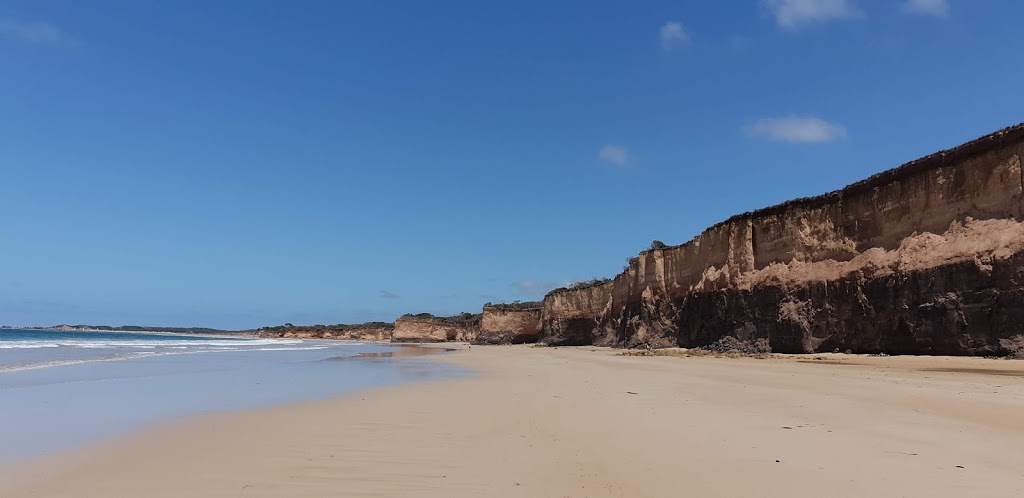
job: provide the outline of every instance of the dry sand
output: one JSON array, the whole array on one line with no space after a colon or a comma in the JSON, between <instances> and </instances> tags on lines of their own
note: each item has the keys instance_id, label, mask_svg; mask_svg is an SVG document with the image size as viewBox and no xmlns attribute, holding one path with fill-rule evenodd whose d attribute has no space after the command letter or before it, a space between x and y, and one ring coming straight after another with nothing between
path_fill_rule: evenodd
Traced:
<instances>
[{"instance_id":1,"label":"dry sand","mask_svg":"<svg viewBox=\"0 0 1024 498\"><path fill-rule=\"evenodd\" d=\"M0 496L150 497L211 496L607 497L746 496L810 497L831 496L1022 496L1024 487L1024 362L985 359L822 355L799 358L628 357L609 350L580 348L477 347L437 357L479 371L478 376L362 392L332 400L255 411L210 415L159 425L146 431L8 468L0 476Z\"/></svg>"}]
</instances>

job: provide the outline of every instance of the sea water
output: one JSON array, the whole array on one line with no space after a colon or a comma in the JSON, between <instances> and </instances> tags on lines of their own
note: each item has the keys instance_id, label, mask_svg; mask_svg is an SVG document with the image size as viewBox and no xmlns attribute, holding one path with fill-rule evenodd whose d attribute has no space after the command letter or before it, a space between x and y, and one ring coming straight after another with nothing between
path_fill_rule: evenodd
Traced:
<instances>
[{"instance_id":1,"label":"sea water","mask_svg":"<svg viewBox=\"0 0 1024 498\"><path fill-rule=\"evenodd\" d=\"M157 421L206 412L255 408L290 402L323 399L359 389L464 375L462 370L422 357L387 357L395 348L386 345L325 341L137 333L97 332L70 332L0 329L0 464L25 459L140 428Z\"/></svg>"}]
</instances>

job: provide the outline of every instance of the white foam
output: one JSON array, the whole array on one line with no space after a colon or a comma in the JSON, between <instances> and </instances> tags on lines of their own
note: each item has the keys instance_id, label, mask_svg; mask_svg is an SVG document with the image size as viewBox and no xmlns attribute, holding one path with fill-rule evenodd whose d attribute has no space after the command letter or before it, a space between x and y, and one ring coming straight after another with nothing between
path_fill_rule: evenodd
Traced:
<instances>
[{"instance_id":1,"label":"white foam","mask_svg":"<svg viewBox=\"0 0 1024 498\"><path fill-rule=\"evenodd\" d=\"M11 341L7 342L0 342L0 349L26 349L49 348L55 348L60 347L60 344L56 343L33 341Z\"/></svg>"},{"instance_id":2,"label":"white foam","mask_svg":"<svg viewBox=\"0 0 1024 498\"><path fill-rule=\"evenodd\" d=\"M327 349L331 346L310 344L306 341L293 339L230 339L198 338L194 340L168 340L136 339L114 340L106 339L38 340L0 341L0 350L9 349L27 350L46 348L64 348L86 350L110 350L114 355L107 354L100 357L86 358L41 360L31 363L0 365L0 373L48 368L87 363L108 362L134 359L152 356L259 351L297 351Z\"/></svg>"},{"instance_id":3,"label":"white foam","mask_svg":"<svg viewBox=\"0 0 1024 498\"><path fill-rule=\"evenodd\" d=\"M255 351L293 351L316 350L327 349L329 346L311 346L309 347L282 347L274 348L270 347L266 348L261 348L249 349Z\"/></svg>"},{"instance_id":4,"label":"white foam","mask_svg":"<svg viewBox=\"0 0 1024 498\"><path fill-rule=\"evenodd\" d=\"M329 346L314 346L312 347L248 348L235 348L231 347L221 348L200 348L194 349L182 348L168 348L176 351L151 351L124 353L114 357L57 360L43 361L27 364L0 366L0 373L23 371L88 363L111 362L157 356L184 355L251 351L280 351L325 349Z\"/></svg>"},{"instance_id":5,"label":"white foam","mask_svg":"<svg viewBox=\"0 0 1024 498\"><path fill-rule=\"evenodd\" d=\"M302 340L274 339L234 339L212 340L95 340L81 339L83 340L49 341L0 341L0 349L28 349L65 347L87 349L136 348L180 348L213 347L250 348L256 346L273 346L302 344Z\"/></svg>"},{"instance_id":6,"label":"white foam","mask_svg":"<svg viewBox=\"0 0 1024 498\"><path fill-rule=\"evenodd\" d=\"M158 353L148 352L141 352L122 356L105 358L55 360L19 365L0 366L0 373L22 371L80 364L119 361L158 355Z\"/></svg>"}]
</instances>

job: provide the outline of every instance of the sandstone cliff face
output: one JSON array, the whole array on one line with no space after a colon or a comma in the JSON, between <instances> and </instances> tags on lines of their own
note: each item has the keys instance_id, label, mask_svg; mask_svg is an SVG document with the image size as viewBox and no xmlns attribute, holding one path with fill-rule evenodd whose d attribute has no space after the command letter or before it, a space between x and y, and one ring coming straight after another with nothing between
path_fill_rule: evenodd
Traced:
<instances>
[{"instance_id":1,"label":"sandstone cliff face","mask_svg":"<svg viewBox=\"0 0 1024 498\"><path fill-rule=\"evenodd\" d=\"M614 281L578 290L551 293L545 296L542 317L542 328L541 339L547 343L561 345L613 345L617 342L615 331L606 324L612 312L612 295L615 290Z\"/></svg>"},{"instance_id":2,"label":"sandstone cliff face","mask_svg":"<svg viewBox=\"0 0 1024 498\"><path fill-rule=\"evenodd\" d=\"M1022 219L1022 184L1021 157L1024 153L1024 126L1017 126L921 159L826 195L798 200L738 216L714 226L684 245L640 253L611 283L586 289L556 292L544 297L542 341L554 344L650 345L654 347L706 345L728 335L745 340L768 339L774 351L808 352L852 349L859 352L970 354L1004 353L1002 344L1021 333L1014 325L1024 306L1018 287L1024 232L1017 220Z\"/></svg>"},{"instance_id":3,"label":"sandstone cliff face","mask_svg":"<svg viewBox=\"0 0 1024 498\"><path fill-rule=\"evenodd\" d=\"M444 342L449 341L470 342L475 340L480 330L479 314L475 320L462 320L456 321L449 317L422 317L411 315L406 315L396 319L392 340L396 342Z\"/></svg>"},{"instance_id":4,"label":"sandstone cliff face","mask_svg":"<svg viewBox=\"0 0 1024 498\"><path fill-rule=\"evenodd\" d=\"M533 342L538 340L542 326L542 308L522 309L506 309L499 307L484 307L481 322L481 329L474 342L480 344L515 344Z\"/></svg>"}]
</instances>

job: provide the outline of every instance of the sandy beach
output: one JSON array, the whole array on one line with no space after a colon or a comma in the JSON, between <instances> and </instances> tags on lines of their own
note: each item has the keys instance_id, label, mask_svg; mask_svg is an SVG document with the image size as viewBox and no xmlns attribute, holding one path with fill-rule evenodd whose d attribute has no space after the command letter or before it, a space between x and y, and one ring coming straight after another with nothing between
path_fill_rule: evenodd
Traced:
<instances>
[{"instance_id":1,"label":"sandy beach","mask_svg":"<svg viewBox=\"0 0 1024 498\"><path fill-rule=\"evenodd\" d=\"M219 496L644 497L693 496L1020 496L1024 479L1024 362L951 357L874 357L831 354L780 358L656 357L621 356L621 351L592 348L465 347L436 359L475 370L470 377L358 392L336 399L258 410L192 417L0 470L0 497Z\"/></svg>"}]
</instances>

